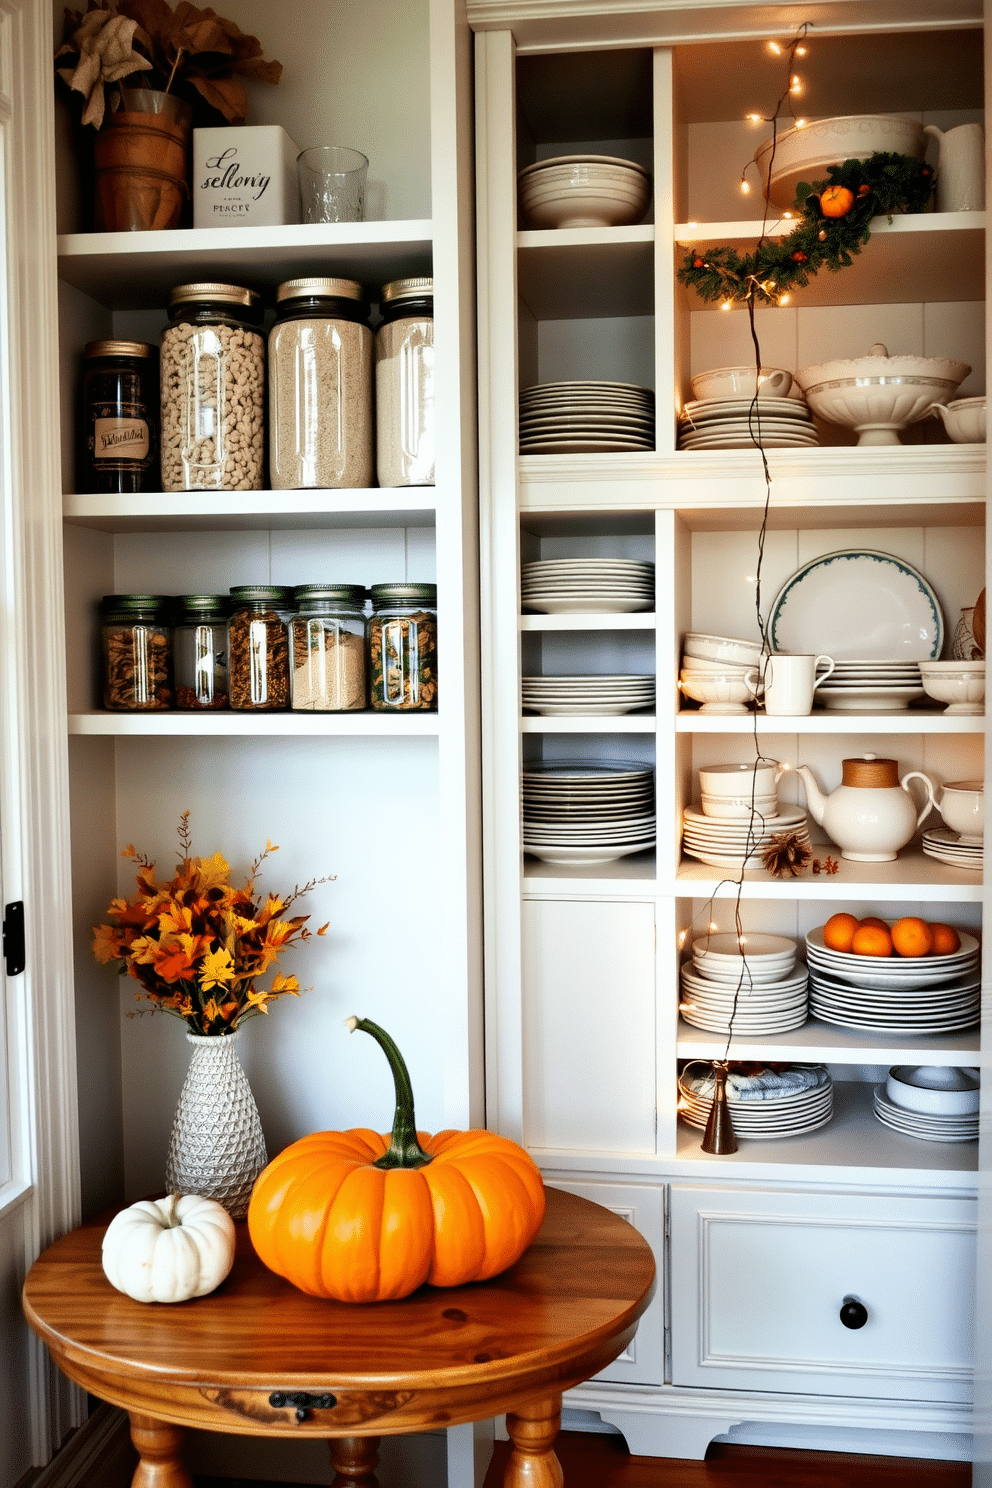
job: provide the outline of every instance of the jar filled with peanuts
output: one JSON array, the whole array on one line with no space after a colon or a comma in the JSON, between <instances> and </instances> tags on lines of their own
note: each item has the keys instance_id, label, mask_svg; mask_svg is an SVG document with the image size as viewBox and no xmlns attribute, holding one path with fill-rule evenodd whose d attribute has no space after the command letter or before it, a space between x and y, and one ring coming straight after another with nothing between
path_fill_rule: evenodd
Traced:
<instances>
[{"instance_id":1,"label":"jar filled with peanuts","mask_svg":"<svg viewBox=\"0 0 992 1488\"><path fill-rule=\"evenodd\" d=\"M296 611L290 622L292 707L294 711L352 711L366 708L366 675L364 602L366 589L360 585L300 585L294 591Z\"/></svg>"},{"instance_id":2,"label":"jar filled with peanuts","mask_svg":"<svg viewBox=\"0 0 992 1488\"><path fill-rule=\"evenodd\" d=\"M391 282L382 288L380 307L381 323L376 331L375 356L377 477L380 487L431 485L435 484L435 432L433 278L411 278Z\"/></svg>"},{"instance_id":3,"label":"jar filled with peanuts","mask_svg":"<svg viewBox=\"0 0 992 1488\"><path fill-rule=\"evenodd\" d=\"M372 369L373 335L368 323L370 311L359 282L333 278L299 278L278 285L276 319L268 343L270 478L273 489L368 487L372 482L374 467L373 446Z\"/></svg>"},{"instance_id":4,"label":"jar filled with peanuts","mask_svg":"<svg viewBox=\"0 0 992 1488\"><path fill-rule=\"evenodd\" d=\"M162 488L167 491L196 490L261 490L264 467L265 342L261 333L262 307L259 295L249 289L218 283L196 283L174 287L169 296L169 325L162 335L160 364Z\"/></svg>"},{"instance_id":5,"label":"jar filled with peanuts","mask_svg":"<svg viewBox=\"0 0 992 1488\"><path fill-rule=\"evenodd\" d=\"M165 596L141 594L105 595L101 603L101 644L103 664L103 706L112 711L153 711L170 709L173 704L173 674L172 633L169 617L171 601Z\"/></svg>"},{"instance_id":6,"label":"jar filled with peanuts","mask_svg":"<svg viewBox=\"0 0 992 1488\"><path fill-rule=\"evenodd\" d=\"M227 656L227 621L229 602L227 595L182 595L176 600L174 639L176 705L178 709L194 711L229 707L229 690Z\"/></svg>"},{"instance_id":7,"label":"jar filled with peanuts","mask_svg":"<svg viewBox=\"0 0 992 1488\"><path fill-rule=\"evenodd\" d=\"M287 621L292 605L292 590L283 586L265 585L236 586L230 590L231 613L228 623L228 663L230 683L230 705L234 710L284 711L290 708L290 678Z\"/></svg>"},{"instance_id":8,"label":"jar filled with peanuts","mask_svg":"<svg viewBox=\"0 0 992 1488\"><path fill-rule=\"evenodd\" d=\"M372 614L368 622L370 704L374 710L437 710L437 649L436 584L386 583L371 586Z\"/></svg>"}]
</instances>

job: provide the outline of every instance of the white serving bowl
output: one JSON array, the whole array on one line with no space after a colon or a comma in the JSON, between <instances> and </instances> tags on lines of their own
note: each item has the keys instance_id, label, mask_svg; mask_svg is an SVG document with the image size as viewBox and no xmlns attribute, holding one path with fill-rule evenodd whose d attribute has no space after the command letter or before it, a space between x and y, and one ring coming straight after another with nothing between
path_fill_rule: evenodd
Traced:
<instances>
[{"instance_id":1,"label":"white serving bowl","mask_svg":"<svg viewBox=\"0 0 992 1488\"><path fill-rule=\"evenodd\" d=\"M975 716L983 713L985 690L985 661L968 662L952 660L943 662L920 662L920 675L923 688L929 696L948 705L945 710L949 714Z\"/></svg>"},{"instance_id":2,"label":"white serving bowl","mask_svg":"<svg viewBox=\"0 0 992 1488\"><path fill-rule=\"evenodd\" d=\"M684 662L688 665L698 659L730 663L752 669L760 662L762 644L742 639L703 633L686 633L683 644Z\"/></svg>"},{"instance_id":3,"label":"white serving bowl","mask_svg":"<svg viewBox=\"0 0 992 1488\"><path fill-rule=\"evenodd\" d=\"M701 808L705 815L720 818L749 820L753 811L763 817L769 818L779 814L779 799L777 794L767 795L756 795L752 801L750 795L742 796L711 795L704 791L701 794Z\"/></svg>"},{"instance_id":4,"label":"white serving bowl","mask_svg":"<svg viewBox=\"0 0 992 1488\"><path fill-rule=\"evenodd\" d=\"M737 663L726 661L712 661L699 657L691 656L683 653L683 664L686 669L694 671L720 673L737 673L742 676L753 669L757 663Z\"/></svg>"},{"instance_id":5,"label":"white serving bowl","mask_svg":"<svg viewBox=\"0 0 992 1488\"><path fill-rule=\"evenodd\" d=\"M950 782L941 788L938 810L946 825L952 830L958 832L963 842L978 845L984 841L985 814L983 781L977 780Z\"/></svg>"},{"instance_id":6,"label":"white serving bowl","mask_svg":"<svg viewBox=\"0 0 992 1488\"><path fill-rule=\"evenodd\" d=\"M951 440L956 443L986 443L986 397L982 395L954 400L948 404L932 403L926 411L940 417Z\"/></svg>"},{"instance_id":7,"label":"white serving bowl","mask_svg":"<svg viewBox=\"0 0 992 1488\"><path fill-rule=\"evenodd\" d=\"M769 201L781 207L792 207L798 182L825 179L829 166L850 159L866 159L876 152L890 152L923 159L927 142L920 121L890 115L832 117L806 121L804 125L777 134L771 180L767 181L772 142L771 137L760 144L754 154L763 188L767 187Z\"/></svg>"},{"instance_id":8,"label":"white serving bowl","mask_svg":"<svg viewBox=\"0 0 992 1488\"><path fill-rule=\"evenodd\" d=\"M700 673L683 668L680 674L679 688L685 695L702 704L701 711L726 715L747 713L745 704L756 697L758 678L757 668L752 668L743 676L731 673Z\"/></svg>"},{"instance_id":9,"label":"white serving bowl","mask_svg":"<svg viewBox=\"0 0 992 1488\"><path fill-rule=\"evenodd\" d=\"M946 1066L929 1067L897 1066L889 1070L885 1091L892 1102L907 1109L931 1114L950 1115L964 1115L978 1112L980 1096L980 1074L978 1068L968 1067L962 1068Z\"/></svg>"},{"instance_id":10,"label":"white serving bowl","mask_svg":"<svg viewBox=\"0 0 992 1488\"><path fill-rule=\"evenodd\" d=\"M755 394L755 369L752 365L719 368L703 372L691 377L690 382L694 398L698 400L722 400L742 398L753 398ZM791 372L781 369L761 368L758 377L758 397L787 397L794 381Z\"/></svg>"},{"instance_id":11,"label":"white serving bowl","mask_svg":"<svg viewBox=\"0 0 992 1488\"><path fill-rule=\"evenodd\" d=\"M565 156L531 165L518 174L519 206L532 227L540 229L569 227L629 225L640 221L650 203L651 185L648 173L638 164L613 157Z\"/></svg>"},{"instance_id":12,"label":"white serving bowl","mask_svg":"<svg viewBox=\"0 0 992 1488\"><path fill-rule=\"evenodd\" d=\"M866 356L810 366L797 371L796 377L815 415L859 432L859 445L899 445L898 430L922 417L936 403L946 403L971 369L967 364L945 358L905 355L889 356L884 346L876 343Z\"/></svg>"},{"instance_id":13,"label":"white serving bowl","mask_svg":"<svg viewBox=\"0 0 992 1488\"><path fill-rule=\"evenodd\" d=\"M730 796L749 795L753 789L758 795L771 796L775 794L778 782L787 768L775 760L765 760L711 765L699 767L698 774L701 790L715 796L722 794Z\"/></svg>"}]
</instances>

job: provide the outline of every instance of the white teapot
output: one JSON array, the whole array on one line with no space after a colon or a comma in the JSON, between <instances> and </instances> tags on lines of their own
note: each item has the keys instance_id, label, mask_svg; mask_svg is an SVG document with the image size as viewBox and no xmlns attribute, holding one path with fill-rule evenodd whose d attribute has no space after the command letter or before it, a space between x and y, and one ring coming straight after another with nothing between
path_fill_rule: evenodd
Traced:
<instances>
[{"instance_id":1,"label":"white teapot","mask_svg":"<svg viewBox=\"0 0 992 1488\"><path fill-rule=\"evenodd\" d=\"M809 766L800 766L797 771L804 784L809 808L815 820L841 850L841 855L850 860L868 862L890 861L896 858L899 849L906 845L929 811L935 808L934 787L928 776L914 770L899 778L897 760L866 756L842 760L842 784L827 796L823 793ZM927 801L918 813L907 783L914 778L925 782Z\"/></svg>"}]
</instances>

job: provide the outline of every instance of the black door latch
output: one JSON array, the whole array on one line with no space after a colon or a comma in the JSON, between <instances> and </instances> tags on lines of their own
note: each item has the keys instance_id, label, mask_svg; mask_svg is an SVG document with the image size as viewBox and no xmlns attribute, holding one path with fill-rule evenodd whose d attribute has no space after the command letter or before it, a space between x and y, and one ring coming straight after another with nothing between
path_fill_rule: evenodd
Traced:
<instances>
[{"instance_id":1,"label":"black door latch","mask_svg":"<svg viewBox=\"0 0 992 1488\"><path fill-rule=\"evenodd\" d=\"M311 1410L332 1409L336 1404L336 1397L331 1393L320 1394L312 1392L291 1392L277 1391L270 1394L269 1405L276 1409L291 1406L295 1407L297 1421L301 1423L307 1419Z\"/></svg>"},{"instance_id":2,"label":"black door latch","mask_svg":"<svg viewBox=\"0 0 992 1488\"><path fill-rule=\"evenodd\" d=\"M24 907L23 901L15 901L5 904L2 926L2 951L5 961L6 975L13 976L22 973L25 969L26 961Z\"/></svg>"}]
</instances>

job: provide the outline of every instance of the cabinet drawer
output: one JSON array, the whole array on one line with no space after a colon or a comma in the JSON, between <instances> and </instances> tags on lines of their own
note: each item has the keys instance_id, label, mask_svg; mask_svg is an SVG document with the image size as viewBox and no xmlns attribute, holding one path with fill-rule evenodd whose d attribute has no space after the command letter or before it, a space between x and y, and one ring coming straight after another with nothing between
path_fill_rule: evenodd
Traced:
<instances>
[{"instance_id":1,"label":"cabinet drawer","mask_svg":"<svg viewBox=\"0 0 992 1488\"><path fill-rule=\"evenodd\" d=\"M970 1200L696 1188L675 1184L671 1190L672 1374L674 1384L943 1401L969 1400L971 1392L975 1256L975 1203ZM843 1325L838 1314L849 1295L867 1308L867 1322L856 1330Z\"/></svg>"}]
</instances>

